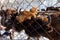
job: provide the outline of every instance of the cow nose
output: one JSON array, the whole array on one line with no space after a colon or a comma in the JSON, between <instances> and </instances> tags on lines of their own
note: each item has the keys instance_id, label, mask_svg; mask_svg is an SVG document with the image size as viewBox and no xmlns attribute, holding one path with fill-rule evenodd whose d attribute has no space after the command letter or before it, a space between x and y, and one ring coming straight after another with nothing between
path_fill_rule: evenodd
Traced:
<instances>
[{"instance_id":1,"label":"cow nose","mask_svg":"<svg viewBox=\"0 0 60 40\"><path fill-rule=\"evenodd\" d=\"M8 20L9 19L5 20L5 23L9 22L8 21Z\"/></svg>"},{"instance_id":2,"label":"cow nose","mask_svg":"<svg viewBox=\"0 0 60 40\"><path fill-rule=\"evenodd\" d=\"M12 20L8 19L6 19L5 22L5 24L10 25L12 25Z\"/></svg>"},{"instance_id":3,"label":"cow nose","mask_svg":"<svg viewBox=\"0 0 60 40\"><path fill-rule=\"evenodd\" d=\"M6 18L5 23L8 23L9 25L9 20L7 19Z\"/></svg>"}]
</instances>

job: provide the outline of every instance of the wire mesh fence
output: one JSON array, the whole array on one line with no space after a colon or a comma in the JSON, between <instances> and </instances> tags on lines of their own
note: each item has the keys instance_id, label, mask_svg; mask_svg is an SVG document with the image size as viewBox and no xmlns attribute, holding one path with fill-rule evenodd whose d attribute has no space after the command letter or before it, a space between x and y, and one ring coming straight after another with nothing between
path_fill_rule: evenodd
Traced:
<instances>
[{"instance_id":1,"label":"wire mesh fence","mask_svg":"<svg viewBox=\"0 0 60 40\"><path fill-rule=\"evenodd\" d=\"M34 6L36 6L39 10L40 8L40 10L44 8L45 9L50 6L54 6L58 5L59 7L58 3L59 5L59 1L57 0L48 0L50 1L46 0L28 0L30 1L26 0L11 0L13 1L9 0L2 0L1 2L0 0L1 5L0 6L2 6L2 5L7 8L17 8L18 7L24 9L29 9Z\"/></svg>"},{"instance_id":2,"label":"wire mesh fence","mask_svg":"<svg viewBox=\"0 0 60 40\"><path fill-rule=\"evenodd\" d=\"M1 9L5 9L5 10L9 8L16 9L20 10L21 7L23 11L25 9L29 10L33 7L37 7L41 12L41 9L46 9L48 7L52 6L56 7L60 7L60 5L58 4L60 4L58 0L48 0L50 1L46 0L1 0L3 1L0 0L0 10L3 5L3 8ZM21 40L25 37L22 37L23 33L22 32L22 36L20 33L16 33L18 34L13 36L16 38L14 39L19 38L18 40L21 38L23 38ZM54 39L53 39L49 33L47 33L47 31L41 27L43 29L47 36L51 38L52 40L56 40ZM41 26L36 20L31 21L34 22L38 25ZM34 30L37 34L38 35L40 35L36 30L33 26L33 28ZM41 40L45 40L43 37ZM30 25L28 22L29 26L31 26L33 25ZM25 27L26 29L25 25L21 24ZM31 31L28 32L31 33ZM26 37L25 34L24 36ZM41 13L43 13L42 11ZM49 13L48 11L47 13ZM56 33L59 33L60 34L59 32ZM45 13L45 12L44 11L44 13ZM60 38L60 37L59 36L59 38Z\"/></svg>"}]
</instances>

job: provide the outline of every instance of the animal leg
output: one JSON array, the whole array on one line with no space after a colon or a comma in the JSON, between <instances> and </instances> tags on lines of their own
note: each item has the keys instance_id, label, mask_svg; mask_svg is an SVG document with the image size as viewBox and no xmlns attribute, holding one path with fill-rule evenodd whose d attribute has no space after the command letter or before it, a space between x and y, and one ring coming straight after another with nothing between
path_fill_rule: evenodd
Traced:
<instances>
[{"instance_id":1,"label":"animal leg","mask_svg":"<svg viewBox=\"0 0 60 40\"><path fill-rule=\"evenodd\" d=\"M37 37L37 40L39 40L39 37Z\"/></svg>"},{"instance_id":2,"label":"animal leg","mask_svg":"<svg viewBox=\"0 0 60 40\"><path fill-rule=\"evenodd\" d=\"M29 40L30 40L30 36L26 39Z\"/></svg>"},{"instance_id":3,"label":"animal leg","mask_svg":"<svg viewBox=\"0 0 60 40\"><path fill-rule=\"evenodd\" d=\"M12 40L12 37L10 32L10 36L9 34L11 40Z\"/></svg>"}]
</instances>

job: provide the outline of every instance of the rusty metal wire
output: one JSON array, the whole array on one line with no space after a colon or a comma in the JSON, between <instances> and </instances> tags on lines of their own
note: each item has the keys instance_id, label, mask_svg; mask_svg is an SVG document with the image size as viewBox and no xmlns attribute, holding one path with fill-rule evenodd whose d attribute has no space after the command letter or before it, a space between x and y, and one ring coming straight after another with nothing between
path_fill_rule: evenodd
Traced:
<instances>
[{"instance_id":1,"label":"rusty metal wire","mask_svg":"<svg viewBox=\"0 0 60 40\"><path fill-rule=\"evenodd\" d=\"M27 9L27 8L30 9L31 7L34 7L33 3L36 3L36 0L30 0L29 2L28 0L22 0L20 3L19 1L15 0L13 3L10 3L10 9L12 7L12 8L19 9L19 8L22 8L22 9ZM44 5L45 7L49 7L44 4L45 1L47 0L43 0L43 1L40 0L37 1L39 3L37 4L38 6L37 6L39 10L42 10L40 8L41 5ZM2 4L0 5L1 6L1 5L4 5L4 7L8 8L8 6L7 5L9 5L9 1L8 0L6 4ZM52 39L52 37L46 32L46 30L43 29L42 27L41 28L46 32L47 35ZM59 3L58 2L53 5L54 6ZM35 22L41 26L40 24L36 22L34 19ZM34 28L35 31L40 35ZM51 12L47 12L47 13L51 13ZM43 12L46 13L46 12ZM25 27L24 25L22 24ZM1 2L0 3L1 3ZM36 5L35 6L36 6ZM52 6L52 5L51 5ZM42 12L41 12L42 13ZM31 25L30 25L31 26Z\"/></svg>"}]
</instances>

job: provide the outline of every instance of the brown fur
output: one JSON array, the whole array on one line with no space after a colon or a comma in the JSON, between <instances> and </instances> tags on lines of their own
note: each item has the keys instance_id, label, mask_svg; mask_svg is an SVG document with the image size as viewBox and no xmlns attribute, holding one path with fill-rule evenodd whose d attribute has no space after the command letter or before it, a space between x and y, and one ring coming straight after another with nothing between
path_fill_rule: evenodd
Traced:
<instances>
[{"instance_id":1,"label":"brown fur","mask_svg":"<svg viewBox=\"0 0 60 40\"><path fill-rule=\"evenodd\" d=\"M51 18L53 19L51 20L52 21L50 25L48 25L48 27L45 27L45 28L48 28L50 26L50 28L52 27L53 28L53 31L49 32L49 28L47 32L50 35L48 36L45 32L42 33L42 32L41 33L40 35L44 36L45 37L49 38L50 40L60 40L60 35L57 32L59 32L60 33L60 12L54 13L51 14ZM36 14L37 12L36 12L36 9L32 8L30 11L24 10L23 12L20 13L23 13L17 16L16 19L17 19L17 21L19 21L19 23L22 23L24 21L28 19L30 20L33 15L34 18L36 18ZM42 21L44 21L48 23L48 18L42 15L41 16L40 19L42 19ZM10 9L9 9L6 11L8 15L9 14L9 15L15 12L16 12ZM31 29L33 26L32 27L30 26ZM54 30L54 28L56 29ZM41 30L39 32L42 31ZM58 31L56 32L56 30ZM38 36L37 38L39 38ZM36 33L36 32L33 32ZM31 23L31 24L33 24ZM8 16L7 16L8 17ZM33 22L34 23L34 22ZM50 25L51 25L51 26ZM43 26L42 26L43 27ZM18 27L19 28L19 27ZM31 35L32 35L32 34ZM50 36L50 37L49 36ZM38 39L37 40L38 40Z\"/></svg>"},{"instance_id":2,"label":"brown fur","mask_svg":"<svg viewBox=\"0 0 60 40\"><path fill-rule=\"evenodd\" d=\"M27 19L31 19L32 15L35 19L36 18L37 8L33 7L32 8L30 11L25 10L21 13L23 14L16 17L17 19L20 23Z\"/></svg>"},{"instance_id":3,"label":"brown fur","mask_svg":"<svg viewBox=\"0 0 60 40\"><path fill-rule=\"evenodd\" d=\"M51 36L51 38L48 37L46 34L45 37L49 38L50 40L60 40L60 12L54 13L51 14L51 18L53 19L51 20L52 22L51 22L51 25L53 29L53 31L48 34ZM44 33L43 36L44 36ZM52 39L51 38L52 38Z\"/></svg>"},{"instance_id":4,"label":"brown fur","mask_svg":"<svg viewBox=\"0 0 60 40\"><path fill-rule=\"evenodd\" d=\"M12 9L8 9L6 10L7 14L11 14L17 11Z\"/></svg>"}]
</instances>

